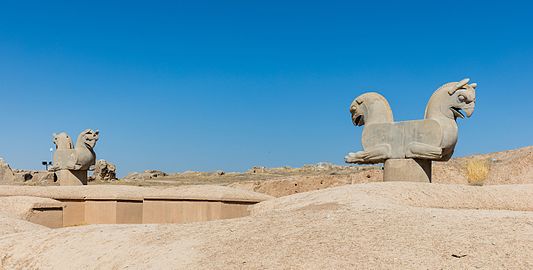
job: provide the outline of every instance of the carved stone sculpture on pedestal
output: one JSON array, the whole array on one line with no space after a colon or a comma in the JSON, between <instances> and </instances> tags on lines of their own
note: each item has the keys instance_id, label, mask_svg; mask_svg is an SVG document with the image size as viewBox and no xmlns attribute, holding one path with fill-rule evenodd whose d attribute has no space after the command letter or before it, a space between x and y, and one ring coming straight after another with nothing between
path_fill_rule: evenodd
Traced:
<instances>
[{"instance_id":1,"label":"carved stone sculpture on pedestal","mask_svg":"<svg viewBox=\"0 0 533 270\"><path fill-rule=\"evenodd\" d=\"M431 169L432 161L446 161L451 158L458 138L458 128L456 118L470 117L474 110L476 99L476 83L468 84L469 79L465 79L458 82L453 82L445 84L435 91L428 102L425 112L425 119L399 122L394 122L392 111L386 99L381 95L373 92L362 94L353 101L350 107L352 121L355 126L364 126L362 138L363 151L348 154L345 158L346 163L369 164L384 163L384 181L412 181L431 182Z\"/></svg>"},{"instance_id":2,"label":"carved stone sculpture on pedestal","mask_svg":"<svg viewBox=\"0 0 533 270\"><path fill-rule=\"evenodd\" d=\"M99 131L94 131L91 129L87 129L80 133L76 142L76 146L74 148L70 136L63 132L58 134L53 134L53 141L56 146L56 150L54 154L52 167L48 170L55 172L60 185L87 185L87 171L95 165L96 157L94 150L95 145L99 138Z\"/></svg>"}]
</instances>

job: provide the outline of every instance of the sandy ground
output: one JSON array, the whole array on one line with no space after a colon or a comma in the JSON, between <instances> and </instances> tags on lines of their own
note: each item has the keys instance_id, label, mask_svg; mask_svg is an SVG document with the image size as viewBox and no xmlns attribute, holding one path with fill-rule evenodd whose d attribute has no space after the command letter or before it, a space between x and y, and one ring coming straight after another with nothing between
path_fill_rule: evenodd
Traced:
<instances>
[{"instance_id":1,"label":"sandy ground","mask_svg":"<svg viewBox=\"0 0 533 270\"><path fill-rule=\"evenodd\" d=\"M288 196L262 202L252 207L252 216L236 219L178 225L96 225L58 229L36 229L25 232L0 236L0 266L5 269L277 269L533 269L533 185L499 185L479 187L455 185L399 183L374 183L349 185Z\"/></svg>"},{"instance_id":2,"label":"sandy ground","mask_svg":"<svg viewBox=\"0 0 533 270\"><path fill-rule=\"evenodd\" d=\"M32 211L34 207L59 206L60 208L63 204L61 202L51 199L47 198L24 196L8 196L6 197L0 197L0 214L13 218L27 220L33 215Z\"/></svg>"},{"instance_id":3,"label":"sandy ground","mask_svg":"<svg viewBox=\"0 0 533 270\"><path fill-rule=\"evenodd\" d=\"M49 229L43 226L25 221L20 219L16 218L0 213L0 239L6 235L12 235L17 233L30 231L33 232L40 230L48 231Z\"/></svg>"}]
</instances>

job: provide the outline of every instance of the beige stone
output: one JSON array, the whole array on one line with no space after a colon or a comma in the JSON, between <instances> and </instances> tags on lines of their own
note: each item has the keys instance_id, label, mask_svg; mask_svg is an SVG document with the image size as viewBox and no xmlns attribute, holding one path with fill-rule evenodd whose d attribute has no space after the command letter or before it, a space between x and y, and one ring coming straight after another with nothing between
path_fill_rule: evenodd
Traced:
<instances>
[{"instance_id":1,"label":"beige stone","mask_svg":"<svg viewBox=\"0 0 533 270\"><path fill-rule=\"evenodd\" d=\"M243 202L215 201L183 200L177 200L157 198L145 198L143 205L143 223L147 224L154 223L188 223L240 217L249 215L248 206L255 203Z\"/></svg>"},{"instance_id":2,"label":"beige stone","mask_svg":"<svg viewBox=\"0 0 533 270\"><path fill-rule=\"evenodd\" d=\"M115 180L117 179L116 175L117 171L115 165L105 160L98 160L95 165L94 171L93 175L89 178L89 181L98 180L108 181L111 180Z\"/></svg>"},{"instance_id":3,"label":"beige stone","mask_svg":"<svg viewBox=\"0 0 533 270\"><path fill-rule=\"evenodd\" d=\"M87 199L85 203L85 224L138 224L142 223L143 205L142 201L114 199Z\"/></svg>"},{"instance_id":4,"label":"beige stone","mask_svg":"<svg viewBox=\"0 0 533 270\"><path fill-rule=\"evenodd\" d=\"M122 201L117 201L116 209L116 224L141 224L143 219L143 201L120 200Z\"/></svg>"},{"instance_id":5,"label":"beige stone","mask_svg":"<svg viewBox=\"0 0 533 270\"><path fill-rule=\"evenodd\" d=\"M53 159L53 165L50 169L50 171L59 171L58 178L60 185L72 185L87 184L87 171L95 165L96 155L94 151L94 148L99 138L99 131L94 131L90 129L86 129L79 135L74 148L70 136L63 132L58 134L54 134L53 141L56 146L56 150ZM67 169L70 173L66 173Z\"/></svg>"},{"instance_id":6,"label":"beige stone","mask_svg":"<svg viewBox=\"0 0 533 270\"><path fill-rule=\"evenodd\" d=\"M86 224L85 219L85 199L60 199L65 205L63 211L63 226L67 227L68 226L73 226L84 225Z\"/></svg>"},{"instance_id":7,"label":"beige stone","mask_svg":"<svg viewBox=\"0 0 533 270\"><path fill-rule=\"evenodd\" d=\"M64 186L81 185L86 185L87 183L87 171L85 170L73 170L63 169L55 172L59 181L60 185Z\"/></svg>"},{"instance_id":8,"label":"beige stone","mask_svg":"<svg viewBox=\"0 0 533 270\"><path fill-rule=\"evenodd\" d=\"M4 159L0 158L0 182L5 182L10 183L15 181L15 175L9 164L4 161Z\"/></svg>"},{"instance_id":9,"label":"beige stone","mask_svg":"<svg viewBox=\"0 0 533 270\"><path fill-rule=\"evenodd\" d=\"M5 215L24 220L51 228L58 228L63 226L63 211L64 203L49 198L45 198L24 196L10 196L8 197L0 197L0 213Z\"/></svg>"},{"instance_id":10,"label":"beige stone","mask_svg":"<svg viewBox=\"0 0 533 270\"><path fill-rule=\"evenodd\" d=\"M447 83L435 91L428 102L425 113L425 119L412 121L394 122L392 111L386 99L378 93L366 93L359 96L351 103L350 110L352 117L352 121L355 126L365 126L362 136L363 151L348 154L345 158L347 163L369 164L382 163L390 159L408 159L446 161L451 159L458 136L457 118L470 117L474 110L477 84L468 84L469 78L458 82ZM392 178L402 178L407 175L411 162L404 162L406 173ZM416 173L412 175L420 179ZM394 162L398 165L403 163ZM387 176L392 176L386 172Z\"/></svg>"},{"instance_id":11,"label":"beige stone","mask_svg":"<svg viewBox=\"0 0 533 270\"><path fill-rule=\"evenodd\" d=\"M258 193L229 187L200 185L194 186L186 186L174 188L156 188L125 186L104 186L92 185L90 186L6 186L0 190L0 196L9 196L20 195L52 198L63 203L62 222L63 226L73 226L91 224L129 224L152 223L186 223L240 217L248 215L248 206L273 197ZM54 213L50 212L49 217Z\"/></svg>"},{"instance_id":12,"label":"beige stone","mask_svg":"<svg viewBox=\"0 0 533 270\"><path fill-rule=\"evenodd\" d=\"M425 182L431 182L431 160L413 159L387 159L384 164L384 168L383 181L402 181Z\"/></svg>"},{"instance_id":13,"label":"beige stone","mask_svg":"<svg viewBox=\"0 0 533 270\"><path fill-rule=\"evenodd\" d=\"M33 223L45 226L51 228L59 228L63 227L63 207L38 207L34 208L32 214L27 220Z\"/></svg>"}]
</instances>

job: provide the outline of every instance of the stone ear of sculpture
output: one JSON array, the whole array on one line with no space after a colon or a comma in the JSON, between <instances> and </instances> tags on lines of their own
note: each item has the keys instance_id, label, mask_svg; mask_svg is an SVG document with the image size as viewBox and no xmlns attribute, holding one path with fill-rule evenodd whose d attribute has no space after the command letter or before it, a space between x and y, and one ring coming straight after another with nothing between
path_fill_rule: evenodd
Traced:
<instances>
[{"instance_id":1,"label":"stone ear of sculpture","mask_svg":"<svg viewBox=\"0 0 533 270\"><path fill-rule=\"evenodd\" d=\"M467 85L470 80L469 78L466 78L458 82L455 86L455 87L450 88L448 92L450 94L448 95L453 95L457 90L461 89L466 85Z\"/></svg>"}]
</instances>

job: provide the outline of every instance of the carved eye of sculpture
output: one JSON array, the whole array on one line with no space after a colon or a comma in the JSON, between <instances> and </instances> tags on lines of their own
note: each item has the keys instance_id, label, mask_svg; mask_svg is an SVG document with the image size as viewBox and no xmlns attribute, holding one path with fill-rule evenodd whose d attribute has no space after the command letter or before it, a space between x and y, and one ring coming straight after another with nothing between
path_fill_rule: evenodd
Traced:
<instances>
[{"instance_id":1,"label":"carved eye of sculpture","mask_svg":"<svg viewBox=\"0 0 533 270\"><path fill-rule=\"evenodd\" d=\"M466 99L467 98L463 95L459 95L458 98L459 102L464 102Z\"/></svg>"}]
</instances>

